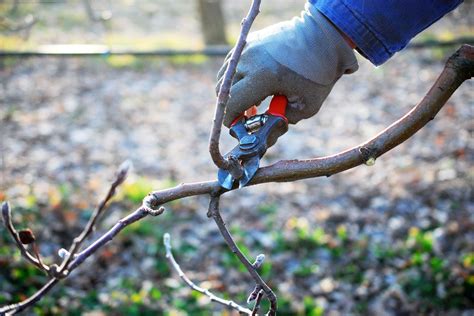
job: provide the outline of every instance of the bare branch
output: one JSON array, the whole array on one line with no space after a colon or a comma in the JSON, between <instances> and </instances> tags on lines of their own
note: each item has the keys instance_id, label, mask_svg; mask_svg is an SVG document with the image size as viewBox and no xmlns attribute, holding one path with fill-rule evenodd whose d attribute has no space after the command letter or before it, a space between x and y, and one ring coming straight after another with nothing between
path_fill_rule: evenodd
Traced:
<instances>
[{"instance_id":1,"label":"bare branch","mask_svg":"<svg viewBox=\"0 0 474 316\"><path fill-rule=\"evenodd\" d=\"M68 267L69 272L73 270L94 253L103 246L109 242L121 231L126 227L131 224L145 217L150 214L149 210L142 206L130 214L120 220L108 231L85 249L79 253L77 255L73 260Z\"/></svg>"},{"instance_id":2,"label":"bare branch","mask_svg":"<svg viewBox=\"0 0 474 316\"><path fill-rule=\"evenodd\" d=\"M254 289L251 293L247 299L247 303L250 303L258 298L259 295L262 291L262 287L258 284L257 283ZM263 254L259 254L256 258L255 263L254 261L253 266L255 269L259 269L262 266L265 259L265 255ZM256 304L257 306L258 302L256 302ZM254 309L255 311L255 307L256 307L255 305Z\"/></svg>"},{"instance_id":3,"label":"bare branch","mask_svg":"<svg viewBox=\"0 0 474 316\"><path fill-rule=\"evenodd\" d=\"M72 244L68 252L66 252L66 256L61 264L60 269L61 272L65 270L68 265L74 257L83 241L94 231L96 223L98 219L103 212L107 204L110 200L115 194L117 187L123 183L126 178L131 165L131 161L126 161L121 164L116 175L115 179L111 185L105 197L98 205L92 214L88 222L79 236L74 239Z\"/></svg>"},{"instance_id":4,"label":"bare branch","mask_svg":"<svg viewBox=\"0 0 474 316\"><path fill-rule=\"evenodd\" d=\"M466 80L470 79L474 73L474 46L464 45L449 58L444 69L429 91L420 103L410 110L407 114L371 139L364 143L334 155L318 158L299 160L284 160L266 167L260 168L248 185L253 185L271 182L287 182L310 178L333 175L365 163L369 160L377 158L403 142L412 136L420 129L433 119L456 89ZM195 195L210 194L222 194L226 192L216 181L206 181L193 183L181 184L176 187L151 193L147 198L148 203L153 207L178 199Z\"/></svg>"},{"instance_id":5,"label":"bare branch","mask_svg":"<svg viewBox=\"0 0 474 316\"><path fill-rule=\"evenodd\" d=\"M256 286L247 299L247 303L249 303L255 300L254 308L253 308L252 312L252 316L257 315L260 307L261 299L263 298L264 292L260 284L256 284ZM255 269L259 269L263 264L265 259L265 255L263 254L259 254L256 258L255 263L254 261L253 266Z\"/></svg>"},{"instance_id":6,"label":"bare branch","mask_svg":"<svg viewBox=\"0 0 474 316\"><path fill-rule=\"evenodd\" d=\"M49 274L49 267L42 262L36 248L36 253L34 257L28 250L25 245L28 242L22 242L19 234L16 230L12 222L11 215L11 210L8 202L3 202L2 207L2 215L4 223L7 229L14 240L21 253L24 258L35 266L39 269ZM31 230L27 230L31 233L32 242L29 244L35 244L35 239L32 234Z\"/></svg>"},{"instance_id":7,"label":"bare branch","mask_svg":"<svg viewBox=\"0 0 474 316\"><path fill-rule=\"evenodd\" d=\"M181 279L192 289L198 292L207 296L210 300L234 309L241 313L249 315L253 312L252 311L238 304L233 301L223 299L217 296L211 292L207 289L202 288L198 286L187 277L182 270L179 265L176 261L173 255L172 250L170 239L170 234L166 233L163 238L164 243L166 251L166 257Z\"/></svg>"},{"instance_id":8,"label":"bare branch","mask_svg":"<svg viewBox=\"0 0 474 316\"><path fill-rule=\"evenodd\" d=\"M45 286L32 296L20 303L7 306L0 308L0 313L11 312L17 313L31 306L38 301L54 287L61 279L65 278L76 268L99 249L109 242L122 230L129 225L145 217L150 214L149 209L142 206L130 214L118 221L112 228L81 252L77 254L67 267L66 271L61 271L59 266L53 265L51 268L51 274L55 275Z\"/></svg>"},{"instance_id":9,"label":"bare branch","mask_svg":"<svg viewBox=\"0 0 474 316\"><path fill-rule=\"evenodd\" d=\"M53 288L60 280L52 277L43 287L30 297L23 301L19 303L5 306L0 308L0 315L12 315L20 312L33 305L37 302Z\"/></svg>"},{"instance_id":10,"label":"bare branch","mask_svg":"<svg viewBox=\"0 0 474 316\"><path fill-rule=\"evenodd\" d=\"M366 162L371 158L375 159L407 140L434 118L457 88L466 80L470 79L474 74L474 47L469 45L463 45L448 60L441 74L421 102L413 108L405 115L370 140L362 144L335 155L321 158L301 160L280 161L268 167L261 168L250 184L270 182L285 182L322 176L327 176L347 170Z\"/></svg>"},{"instance_id":11,"label":"bare branch","mask_svg":"<svg viewBox=\"0 0 474 316\"><path fill-rule=\"evenodd\" d=\"M215 196L211 196L209 207L208 216L210 215L216 223L218 227L220 232L231 251L235 254L245 267L249 273L255 281L262 289L270 302L270 309L267 315L276 315L277 305L277 300L276 296L269 286L265 282L261 277L254 266L245 256L241 251L235 242L232 236L228 230L224 221L220 213L219 206L219 196L213 195Z\"/></svg>"},{"instance_id":12,"label":"bare branch","mask_svg":"<svg viewBox=\"0 0 474 316\"><path fill-rule=\"evenodd\" d=\"M228 66L224 75L224 79L218 93L217 101L209 143L209 149L212 159L216 166L222 169L229 170L233 176L237 176L242 173L241 167L237 160L233 159L226 160L220 153L219 144L222 125L226 106L230 93L230 89L239 59L246 44L246 39L252 24L259 12L261 0L253 0L247 16L242 21L242 26L238 40L233 50Z\"/></svg>"}]
</instances>

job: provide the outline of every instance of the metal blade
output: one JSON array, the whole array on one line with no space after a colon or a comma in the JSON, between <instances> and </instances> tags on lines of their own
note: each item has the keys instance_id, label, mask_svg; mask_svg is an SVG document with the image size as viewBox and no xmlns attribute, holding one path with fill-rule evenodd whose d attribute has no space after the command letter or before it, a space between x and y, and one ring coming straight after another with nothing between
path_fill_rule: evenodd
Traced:
<instances>
[{"instance_id":1,"label":"metal blade","mask_svg":"<svg viewBox=\"0 0 474 316\"><path fill-rule=\"evenodd\" d=\"M224 188L228 190L231 190L234 182L234 180L231 174L225 170L219 169L218 172L218 181L220 185Z\"/></svg>"},{"instance_id":2,"label":"metal blade","mask_svg":"<svg viewBox=\"0 0 474 316\"><path fill-rule=\"evenodd\" d=\"M248 160L244 162L243 166L244 170L244 173L242 177L239 181L239 188L241 188L245 186L253 177L257 171L259 167L260 158L258 156L254 156Z\"/></svg>"}]
</instances>

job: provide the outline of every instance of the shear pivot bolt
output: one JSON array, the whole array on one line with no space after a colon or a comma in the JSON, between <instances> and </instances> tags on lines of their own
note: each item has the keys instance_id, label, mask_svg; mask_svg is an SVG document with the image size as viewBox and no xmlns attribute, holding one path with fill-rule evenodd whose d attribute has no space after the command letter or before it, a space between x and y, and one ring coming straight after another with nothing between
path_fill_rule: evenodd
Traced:
<instances>
[{"instance_id":1,"label":"shear pivot bolt","mask_svg":"<svg viewBox=\"0 0 474 316\"><path fill-rule=\"evenodd\" d=\"M252 148L256 145L257 141L257 138L253 135L247 135L249 136L245 136L241 139L240 140L239 144L241 149L248 149Z\"/></svg>"}]
</instances>

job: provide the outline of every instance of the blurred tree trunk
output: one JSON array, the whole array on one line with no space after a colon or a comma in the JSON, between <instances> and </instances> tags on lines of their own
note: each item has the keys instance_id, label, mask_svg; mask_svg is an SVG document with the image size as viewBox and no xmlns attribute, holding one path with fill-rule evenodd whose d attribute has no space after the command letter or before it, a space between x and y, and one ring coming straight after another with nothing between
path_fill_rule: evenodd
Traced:
<instances>
[{"instance_id":1,"label":"blurred tree trunk","mask_svg":"<svg viewBox=\"0 0 474 316\"><path fill-rule=\"evenodd\" d=\"M198 0L198 5L201 27L206 45L227 44L227 41L225 31L225 20L223 14L221 0Z\"/></svg>"}]
</instances>

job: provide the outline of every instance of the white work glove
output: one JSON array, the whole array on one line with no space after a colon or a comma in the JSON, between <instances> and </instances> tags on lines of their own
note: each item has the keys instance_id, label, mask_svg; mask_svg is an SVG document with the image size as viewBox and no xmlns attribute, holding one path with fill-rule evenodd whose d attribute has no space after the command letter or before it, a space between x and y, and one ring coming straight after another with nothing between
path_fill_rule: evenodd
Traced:
<instances>
[{"instance_id":1,"label":"white work glove","mask_svg":"<svg viewBox=\"0 0 474 316\"><path fill-rule=\"evenodd\" d=\"M286 114L290 123L294 124L303 119L308 118L316 114L337 80L343 75L355 72L358 68L358 64L352 49L335 27L316 9L307 4L306 9L300 17L268 27L260 31L249 34L248 40L240 59L232 85L224 119L224 124L228 127L233 120L253 105L257 105L267 97L278 94L285 95L289 101ZM230 57L230 52L217 76L218 82L216 88L216 94L219 90Z\"/></svg>"}]
</instances>

